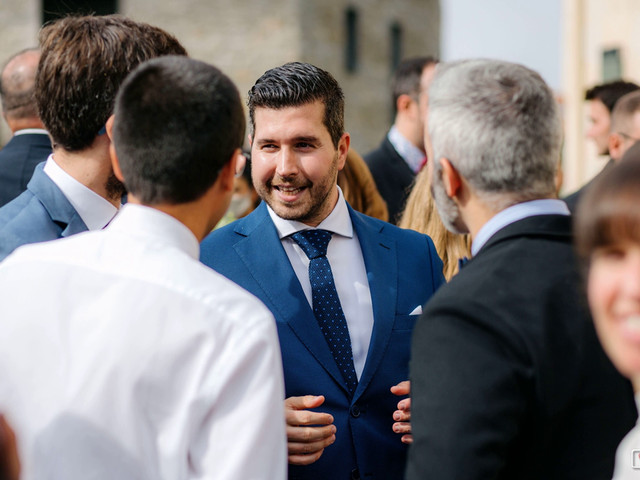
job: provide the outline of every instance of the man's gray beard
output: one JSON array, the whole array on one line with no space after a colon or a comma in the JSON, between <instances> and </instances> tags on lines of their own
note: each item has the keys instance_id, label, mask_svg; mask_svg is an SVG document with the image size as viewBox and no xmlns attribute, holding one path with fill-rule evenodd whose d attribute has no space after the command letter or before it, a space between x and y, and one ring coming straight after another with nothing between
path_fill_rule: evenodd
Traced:
<instances>
[{"instance_id":1,"label":"man's gray beard","mask_svg":"<svg viewBox=\"0 0 640 480\"><path fill-rule=\"evenodd\" d=\"M435 202L438 213L444 225L451 233L462 234L469 233L461 219L459 208L453 200L446 193L441 177L442 171L433 173L431 188L431 192Z\"/></svg>"},{"instance_id":2,"label":"man's gray beard","mask_svg":"<svg viewBox=\"0 0 640 480\"><path fill-rule=\"evenodd\" d=\"M112 172L105 185L107 195L110 200L120 200L127 192L125 185L119 180L117 178Z\"/></svg>"}]
</instances>

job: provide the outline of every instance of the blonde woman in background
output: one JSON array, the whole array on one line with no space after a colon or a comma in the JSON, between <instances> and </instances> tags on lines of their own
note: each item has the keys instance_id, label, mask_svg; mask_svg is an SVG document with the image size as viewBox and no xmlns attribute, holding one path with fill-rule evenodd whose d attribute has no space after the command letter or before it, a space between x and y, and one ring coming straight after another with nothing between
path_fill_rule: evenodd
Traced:
<instances>
[{"instance_id":1,"label":"blonde woman in background","mask_svg":"<svg viewBox=\"0 0 640 480\"><path fill-rule=\"evenodd\" d=\"M431 192L431 169L425 167L417 175L399 223L400 228L411 229L430 236L434 243L438 254L443 262L443 273L445 278L448 282L458 271L458 260L470 256L470 250L471 240L469 235L454 234L445 228L436 209Z\"/></svg>"}]
</instances>

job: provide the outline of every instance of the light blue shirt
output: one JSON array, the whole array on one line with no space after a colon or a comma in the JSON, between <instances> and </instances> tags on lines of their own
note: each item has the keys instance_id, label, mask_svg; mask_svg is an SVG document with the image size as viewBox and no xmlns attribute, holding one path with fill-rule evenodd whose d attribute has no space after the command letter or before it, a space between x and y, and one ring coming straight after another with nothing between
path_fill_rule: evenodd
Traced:
<instances>
[{"instance_id":1,"label":"light blue shirt","mask_svg":"<svg viewBox=\"0 0 640 480\"><path fill-rule=\"evenodd\" d=\"M388 134L388 139L389 141L397 152L404 160L414 173L418 173L424 164L425 154L422 150L418 148L402 135L395 126L392 126Z\"/></svg>"},{"instance_id":2,"label":"light blue shirt","mask_svg":"<svg viewBox=\"0 0 640 480\"><path fill-rule=\"evenodd\" d=\"M570 215L570 212L565 202L557 199L540 199L516 204L501 211L490 219L479 231L472 243L471 252L472 256L475 256L491 237L500 230L509 225L525 218L541 215Z\"/></svg>"}]
</instances>

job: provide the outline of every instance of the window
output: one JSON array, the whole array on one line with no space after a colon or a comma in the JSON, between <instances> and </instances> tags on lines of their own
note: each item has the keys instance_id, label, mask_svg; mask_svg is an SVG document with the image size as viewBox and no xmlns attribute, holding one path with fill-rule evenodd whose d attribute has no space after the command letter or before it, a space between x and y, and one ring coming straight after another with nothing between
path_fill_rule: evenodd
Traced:
<instances>
[{"instance_id":1,"label":"window","mask_svg":"<svg viewBox=\"0 0 640 480\"><path fill-rule=\"evenodd\" d=\"M393 22L390 27L390 71L394 72L398 66L402 58L403 50L403 31L401 25L397 22Z\"/></svg>"},{"instance_id":2,"label":"window","mask_svg":"<svg viewBox=\"0 0 640 480\"><path fill-rule=\"evenodd\" d=\"M622 78L622 69L621 60L620 49L616 48L616 49L605 50L603 53L603 65L602 63L603 71L603 82L607 82L617 80Z\"/></svg>"},{"instance_id":3,"label":"window","mask_svg":"<svg viewBox=\"0 0 640 480\"><path fill-rule=\"evenodd\" d=\"M350 7L346 11L346 39L345 62L345 67L348 72L357 72L359 62L358 53L358 13L355 9Z\"/></svg>"},{"instance_id":4,"label":"window","mask_svg":"<svg viewBox=\"0 0 640 480\"><path fill-rule=\"evenodd\" d=\"M103 15L112 14L117 12L117 0L43 0L42 5L42 18L43 24L52 20L66 15L71 13L82 14L90 14Z\"/></svg>"}]
</instances>

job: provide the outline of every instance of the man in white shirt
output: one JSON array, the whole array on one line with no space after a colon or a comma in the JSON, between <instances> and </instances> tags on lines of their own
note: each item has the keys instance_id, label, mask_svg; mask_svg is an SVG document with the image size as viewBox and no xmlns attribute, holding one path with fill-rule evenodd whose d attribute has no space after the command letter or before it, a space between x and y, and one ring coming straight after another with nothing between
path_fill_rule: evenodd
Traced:
<instances>
[{"instance_id":1,"label":"man in white shirt","mask_svg":"<svg viewBox=\"0 0 640 480\"><path fill-rule=\"evenodd\" d=\"M120 206L124 188L114 175L109 158L109 139L103 127L113 110L113 104L118 88L126 75L144 60L170 54L185 55L186 51L174 37L159 28L116 15L108 16L70 16L47 25L40 32L41 59L36 77L35 94L39 115L53 142L53 155L49 157L45 165L36 168L25 192L0 209L0 261L20 245L66 237L82 231L103 228L113 217Z\"/></svg>"},{"instance_id":2,"label":"man in white shirt","mask_svg":"<svg viewBox=\"0 0 640 480\"><path fill-rule=\"evenodd\" d=\"M129 202L106 229L52 242L21 247L0 265L0 303L2 307L0 349L0 408L15 429L26 478L103 479L112 478L177 479L286 479L286 439L282 401L284 397L281 359L273 316L255 297L199 262L199 242L216 224L229 205L236 171L244 161L240 150L246 122L239 95L231 80L213 66L178 55L145 62L125 81L116 102L115 115L107 121L107 133L114 142L111 151L115 175L128 186Z\"/></svg>"}]
</instances>

